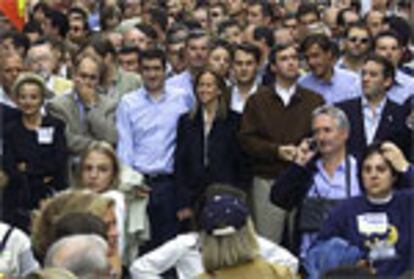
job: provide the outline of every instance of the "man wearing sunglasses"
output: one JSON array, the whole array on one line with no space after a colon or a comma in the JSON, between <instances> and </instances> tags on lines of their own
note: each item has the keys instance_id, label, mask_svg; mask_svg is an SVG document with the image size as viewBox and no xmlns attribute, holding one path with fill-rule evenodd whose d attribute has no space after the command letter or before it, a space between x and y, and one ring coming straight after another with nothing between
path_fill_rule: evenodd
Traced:
<instances>
[{"instance_id":1,"label":"man wearing sunglasses","mask_svg":"<svg viewBox=\"0 0 414 279\"><path fill-rule=\"evenodd\" d=\"M365 59L370 51L371 40L370 35L368 28L364 24L356 23L349 26L345 33L344 48L344 54L337 63L338 68L346 69L352 71L356 73L360 73Z\"/></svg>"}]
</instances>

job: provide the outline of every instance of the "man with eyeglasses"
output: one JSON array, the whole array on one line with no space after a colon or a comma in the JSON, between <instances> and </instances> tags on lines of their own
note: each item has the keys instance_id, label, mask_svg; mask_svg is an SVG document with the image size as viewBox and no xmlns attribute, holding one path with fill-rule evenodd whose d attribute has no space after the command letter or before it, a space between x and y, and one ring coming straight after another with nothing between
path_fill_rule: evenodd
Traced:
<instances>
[{"instance_id":1,"label":"man with eyeglasses","mask_svg":"<svg viewBox=\"0 0 414 279\"><path fill-rule=\"evenodd\" d=\"M356 73L360 73L365 59L370 52L371 40L369 31L367 27L362 24L357 23L352 25L345 31L344 48L344 53L336 65L340 68L349 70Z\"/></svg>"},{"instance_id":2,"label":"man with eyeglasses","mask_svg":"<svg viewBox=\"0 0 414 279\"><path fill-rule=\"evenodd\" d=\"M29 70L34 72L40 75L45 79L47 88L52 95L49 97L59 96L72 90L73 86L73 82L65 78L55 75L53 72L56 67L58 62L53 50L52 44L48 39L44 38L40 38L31 45L28 51L26 58L26 64Z\"/></svg>"},{"instance_id":3,"label":"man with eyeglasses","mask_svg":"<svg viewBox=\"0 0 414 279\"><path fill-rule=\"evenodd\" d=\"M117 139L117 133L114 121L114 115L117 103L116 99L108 97L102 94L98 94L98 89L99 81L101 77L102 65L100 60L94 56L85 54L77 58L74 67L74 89L68 94L56 97L46 106L47 111L56 117L62 120L66 123L66 128L65 133L69 150L76 163L76 156L78 156L94 141L103 140L115 145Z\"/></svg>"}]
</instances>

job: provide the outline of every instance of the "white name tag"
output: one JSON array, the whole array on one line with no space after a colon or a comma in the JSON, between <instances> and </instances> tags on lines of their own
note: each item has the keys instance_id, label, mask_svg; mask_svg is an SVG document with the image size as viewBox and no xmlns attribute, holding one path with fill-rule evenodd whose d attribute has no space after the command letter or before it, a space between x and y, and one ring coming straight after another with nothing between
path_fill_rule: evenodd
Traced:
<instances>
[{"instance_id":1,"label":"white name tag","mask_svg":"<svg viewBox=\"0 0 414 279\"><path fill-rule=\"evenodd\" d=\"M366 235L370 235L373 233L381 234L386 233L388 226L388 219L386 213L365 213L367 214L359 215L357 216L358 230L361 233Z\"/></svg>"},{"instance_id":2,"label":"white name tag","mask_svg":"<svg viewBox=\"0 0 414 279\"><path fill-rule=\"evenodd\" d=\"M54 128L52 127L42 127L37 130L38 138L38 143L41 144L49 144L53 143Z\"/></svg>"}]
</instances>

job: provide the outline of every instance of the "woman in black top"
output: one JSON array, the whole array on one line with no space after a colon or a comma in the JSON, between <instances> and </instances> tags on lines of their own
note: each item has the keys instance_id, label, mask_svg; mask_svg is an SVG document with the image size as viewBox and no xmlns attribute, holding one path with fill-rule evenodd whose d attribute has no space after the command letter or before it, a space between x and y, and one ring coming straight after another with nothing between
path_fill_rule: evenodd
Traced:
<instances>
[{"instance_id":1,"label":"woman in black top","mask_svg":"<svg viewBox=\"0 0 414 279\"><path fill-rule=\"evenodd\" d=\"M4 168L10 179L10 183L6 189L4 203L5 217L11 223L24 229L28 228L30 217L30 211L38 206L41 200L52 195L57 191L66 188L67 182L66 172L67 168L67 150L64 132L64 123L59 120L48 115L42 115L41 110L44 100L46 89L43 79L39 76L31 73L25 73L18 78L13 87L12 94L21 112L21 116L7 125L4 132Z\"/></svg>"},{"instance_id":2,"label":"woman in black top","mask_svg":"<svg viewBox=\"0 0 414 279\"><path fill-rule=\"evenodd\" d=\"M195 203L208 185L217 182L230 184L243 189L247 188L250 176L246 163L246 159L242 152L237 139L240 115L229 110L225 98L227 91L224 79L212 70L207 70L201 72L195 79L195 90L198 100L196 108L192 111L181 116L179 120L177 134L177 146L175 156L175 176L177 184L180 210L177 215L180 220L186 219L190 216Z\"/></svg>"}]
</instances>

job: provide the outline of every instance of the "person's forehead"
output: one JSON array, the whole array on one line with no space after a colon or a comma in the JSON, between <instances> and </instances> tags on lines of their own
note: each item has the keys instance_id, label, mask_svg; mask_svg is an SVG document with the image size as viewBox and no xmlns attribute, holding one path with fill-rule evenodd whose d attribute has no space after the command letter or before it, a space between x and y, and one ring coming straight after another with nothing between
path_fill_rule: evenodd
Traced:
<instances>
[{"instance_id":1,"label":"person's forehead","mask_svg":"<svg viewBox=\"0 0 414 279\"><path fill-rule=\"evenodd\" d=\"M377 39L377 46L398 46L398 41L395 37L391 36L385 36Z\"/></svg>"}]
</instances>

